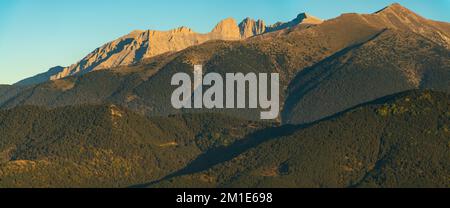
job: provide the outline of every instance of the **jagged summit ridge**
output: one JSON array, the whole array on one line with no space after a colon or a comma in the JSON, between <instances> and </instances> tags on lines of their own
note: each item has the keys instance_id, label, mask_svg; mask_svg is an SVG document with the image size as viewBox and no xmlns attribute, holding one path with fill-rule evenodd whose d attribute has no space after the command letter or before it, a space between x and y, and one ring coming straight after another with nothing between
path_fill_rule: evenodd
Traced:
<instances>
[{"instance_id":1,"label":"jagged summit ridge","mask_svg":"<svg viewBox=\"0 0 450 208\"><path fill-rule=\"evenodd\" d=\"M267 26L263 20L254 20L250 18L246 18L239 25L234 18L226 18L218 23L211 32L204 34L194 32L192 29L184 26L168 31L146 30L135 30L126 35L108 43L96 49L85 57L80 61L68 67L61 68L57 71L53 70L18 82L17 85L23 85L36 84L50 80L55 80L78 74L84 74L93 71L106 69L138 63L144 59L152 57L169 52L174 52L212 40L241 40L266 33L293 27L299 24L318 24L323 21L309 15L302 13L295 19L289 22L283 23L280 22L271 26Z\"/></svg>"},{"instance_id":2,"label":"jagged summit ridge","mask_svg":"<svg viewBox=\"0 0 450 208\"><path fill-rule=\"evenodd\" d=\"M175 51L179 51L191 46L203 43L210 40L237 40L241 39L239 29L234 19L229 18L220 22L210 33L204 34L197 33L185 26L167 31L146 30L144 31L136 30L118 39L108 43L93 51L79 62L66 68L60 73L50 76L51 80L59 79L77 74L87 73L93 71L128 65L141 61L142 59L149 58L165 53Z\"/></svg>"}]
</instances>

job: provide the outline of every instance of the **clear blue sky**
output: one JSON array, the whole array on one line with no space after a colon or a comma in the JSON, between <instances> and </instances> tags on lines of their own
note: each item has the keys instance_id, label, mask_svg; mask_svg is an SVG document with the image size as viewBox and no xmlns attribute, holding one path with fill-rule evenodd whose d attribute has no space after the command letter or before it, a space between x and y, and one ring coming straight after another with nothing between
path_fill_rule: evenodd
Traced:
<instances>
[{"instance_id":1,"label":"clear blue sky","mask_svg":"<svg viewBox=\"0 0 450 208\"><path fill-rule=\"evenodd\" d=\"M228 17L233 17L239 21L245 17L260 18L269 23L292 20L299 12L306 12L324 19L335 17L345 12L372 13L394 2L398 2L427 18L450 22L450 0L400 0L394 1L386 0L240 0L94 0L0 0L0 84L10 84L29 76L43 72L56 65L67 66L76 62L93 50L105 43L137 29L148 29L165 30L181 26L187 26L198 32L209 32L219 20Z\"/></svg>"}]
</instances>

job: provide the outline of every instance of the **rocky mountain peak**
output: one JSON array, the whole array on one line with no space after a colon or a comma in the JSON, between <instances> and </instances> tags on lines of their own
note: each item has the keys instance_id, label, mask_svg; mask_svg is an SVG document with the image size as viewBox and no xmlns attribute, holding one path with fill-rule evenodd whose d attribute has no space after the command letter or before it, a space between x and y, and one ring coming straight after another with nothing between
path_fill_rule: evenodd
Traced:
<instances>
[{"instance_id":1,"label":"rocky mountain peak","mask_svg":"<svg viewBox=\"0 0 450 208\"><path fill-rule=\"evenodd\" d=\"M239 25L239 27L242 39L243 38L248 38L253 36L262 34L265 32L266 28L265 22L264 21L259 19L256 22L255 20L248 17L242 21Z\"/></svg>"},{"instance_id":2,"label":"rocky mountain peak","mask_svg":"<svg viewBox=\"0 0 450 208\"><path fill-rule=\"evenodd\" d=\"M447 48L450 48L450 27L448 23L444 23L432 21L425 18L408 9L397 3L395 3L380 10L369 17L370 18L379 18L375 24L379 24L381 23L384 27L393 29L402 30L412 31L422 35Z\"/></svg>"},{"instance_id":3,"label":"rocky mountain peak","mask_svg":"<svg viewBox=\"0 0 450 208\"><path fill-rule=\"evenodd\" d=\"M400 3L394 3L382 9L375 13L388 13L392 12L401 13L405 13L414 14L414 12L413 12L399 4Z\"/></svg>"},{"instance_id":4,"label":"rocky mountain peak","mask_svg":"<svg viewBox=\"0 0 450 208\"><path fill-rule=\"evenodd\" d=\"M410 10L397 3L394 3L376 12L375 15L381 16L385 16L387 17L401 19L406 20L406 22L412 21L416 21L420 19L424 19L422 17Z\"/></svg>"},{"instance_id":5,"label":"rocky mountain peak","mask_svg":"<svg viewBox=\"0 0 450 208\"><path fill-rule=\"evenodd\" d=\"M222 36L225 40L236 40L240 39L240 31L237 23L235 19L231 18L226 18L217 24L210 34L214 35L218 35Z\"/></svg>"}]
</instances>

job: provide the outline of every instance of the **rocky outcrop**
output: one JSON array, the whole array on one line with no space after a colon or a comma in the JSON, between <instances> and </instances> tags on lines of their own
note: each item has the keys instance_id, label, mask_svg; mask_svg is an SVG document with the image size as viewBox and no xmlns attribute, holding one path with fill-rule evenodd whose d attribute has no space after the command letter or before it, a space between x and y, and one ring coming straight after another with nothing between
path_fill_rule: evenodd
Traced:
<instances>
[{"instance_id":1,"label":"rocky outcrop","mask_svg":"<svg viewBox=\"0 0 450 208\"><path fill-rule=\"evenodd\" d=\"M266 29L266 26L264 21L263 20L259 20L255 21L256 20L249 18L247 18L243 20L239 25L241 36L243 38L247 38L251 37L265 33Z\"/></svg>"},{"instance_id":2,"label":"rocky outcrop","mask_svg":"<svg viewBox=\"0 0 450 208\"><path fill-rule=\"evenodd\" d=\"M285 29L294 27L301 24L308 25L315 25L320 24L324 21L323 20L305 13L300 13L296 18L291 21L287 22L278 22L274 24L269 26L266 28L266 32L271 32Z\"/></svg>"},{"instance_id":3,"label":"rocky outcrop","mask_svg":"<svg viewBox=\"0 0 450 208\"><path fill-rule=\"evenodd\" d=\"M235 40L237 40L241 39L240 34L240 30L238 26L236 21L232 18L226 18L228 19L223 20L219 23L217 25L208 35L210 39Z\"/></svg>"}]
</instances>

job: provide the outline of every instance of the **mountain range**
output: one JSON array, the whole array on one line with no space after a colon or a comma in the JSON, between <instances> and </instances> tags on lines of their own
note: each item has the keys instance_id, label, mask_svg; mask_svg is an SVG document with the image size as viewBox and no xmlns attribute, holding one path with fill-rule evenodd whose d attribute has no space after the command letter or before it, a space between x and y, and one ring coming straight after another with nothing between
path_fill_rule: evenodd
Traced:
<instances>
[{"instance_id":1,"label":"mountain range","mask_svg":"<svg viewBox=\"0 0 450 208\"><path fill-rule=\"evenodd\" d=\"M199 34L184 26L168 31L134 31L96 49L80 61L68 67L57 66L43 73L11 85L0 85L0 187L296 187L448 187L450 138L450 23L429 20L398 4L393 4L372 14L347 13L325 21L303 12L291 21L266 25L264 21L247 18L238 24L232 17L221 21L209 34ZM177 72L193 73L193 65L203 64L204 73L280 73L280 117L272 122L261 122L259 113L263 109L246 109L178 110L171 108L172 76Z\"/></svg>"},{"instance_id":2,"label":"mountain range","mask_svg":"<svg viewBox=\"0 0 450 208\"><path fill-rule=\"evenodd\" d=\"M170 31L137 30L104 45L96 49L85 57L79 62L68 67L63 67L57 66L44 73L18 82L16 85L25 85L36 84L51 80L59 79L79 74L84 74L93 71L107 69L120 66L125 66L138 63L144 59L167 53L179 51L187 48L191 46L198 45L211 40L241 40L266 33L293 27L297 25L306 24L304 25L319 24L323 21L307 14L303 13L290 22L279 22L273 25L266 26L263 20L254 20L248 17L238 25L233 18L228 18L219 22L210 33L204 34L199 34L184 26Z\"/></svg>"},{"instance_id":3,"label":"mountain range","mask_svg":"<svg viewBox=\"0 0 450 208\"><path fill-rule=\"evenodd\" d=\"M97 70L87 73L77 70L83 76L71 76L35 85L14 85L13 90L0 97L0 103L4 109L22 105L33 105L49 107L59 107L68 105L112 103L149 116L164 116L181 113L169 107L171 93L175 89L170 83L172 75L178 72L192 73L193 64L203 64L206 72L217 72L221 74L232 72L275 72L280 73L280 80L282 108L281 122L298 124L312 122L362 103L391 94L413 89L431 89L449 92L449 36L450 24L428 20L397 4L395 4L373 14L344 14L336 18L322 22L309 15L302 14L289 23L279 23L274 26L266 26L263 34L242 40L236 22L229 18L220 24L211 32L229 37L234 36L235 41L225 40L208 41L177 52L168 52L148 58L144 58L138 63L123 66L114 58L129 53L116 47L110 47L114 55L94 67L114 62L120 65L106 70ZM258 119L261 109L251 110L226 110L225 113L247 119ZM87 57L101 57L97 52L109 47L110 42ZM270 28L286 27L280 25L290 25L287 28L265 33ZM50 72L65 72L60 66ZM145 54L151 54L154 47L145 49ZM175 31L183 33L191 30L183 29ZM160 45L165 45L165 41L159 41ZM306 20L305 24L301 24L301 20ZM86 61L91 64L97 61ZM257 22L248 20L243 22Z\"/></svg>"}]
</instances>

